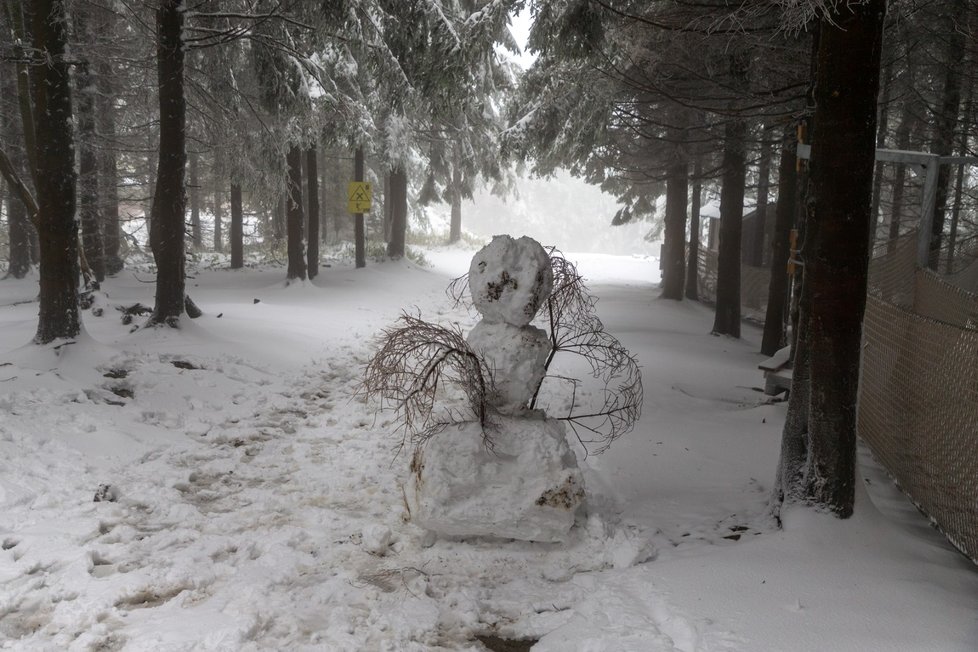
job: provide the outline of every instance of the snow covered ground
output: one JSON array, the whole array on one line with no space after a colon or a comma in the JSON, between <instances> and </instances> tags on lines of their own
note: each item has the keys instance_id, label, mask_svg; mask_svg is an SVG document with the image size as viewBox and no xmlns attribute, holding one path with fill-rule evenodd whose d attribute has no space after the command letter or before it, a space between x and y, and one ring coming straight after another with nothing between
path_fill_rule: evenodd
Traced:
<instances>
[{"instance_id":1,"label":"snow covered ground","mask_svg":"<svg viewBox=\"0 0 978 652\"><path fill-rule=\"evenodd\" d=\"M533 651L970 651L978 649L978 575L897 492L871 458L864 454L857 515L846 522L800 510L789 511L781 531L764 516L786 406L768 403L758 390L758 333L749 326L742 341L710 337L711 311L703 305L656 300L657 261L651 258L571 254L601 299L598 310L608 329L638 356L644 371L645 405L640 425L603 455L582 459L590 509L567 544L532 544L501 540L433 541L408 520L402 484L409 458L396 455L391 417L357 395L360 373L373 348L372 337L404 309L471 328L478 316L453 308L444 291L449 279L466 271L472 251L438 248L425 253L435 266L425 270L408 262L372 264L360 271L340 260L313 282L285 287L283 269L198 269L191 282L191 295L207 314L180 330L134 330L122 323L114 306L153 302L146 274L126 273L105 283L101 318L85 313L85 336L60 348L34 346L36 280L0 281L0 650L484 650L476 635L539 640ZM112 500L92 501L101 484Z\"/></svg>"}]
</instances>

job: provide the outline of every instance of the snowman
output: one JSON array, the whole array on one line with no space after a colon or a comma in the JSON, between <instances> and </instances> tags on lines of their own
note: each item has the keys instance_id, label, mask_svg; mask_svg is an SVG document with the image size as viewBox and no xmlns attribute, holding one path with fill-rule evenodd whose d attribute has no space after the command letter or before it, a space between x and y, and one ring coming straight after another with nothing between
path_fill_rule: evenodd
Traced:
<instances>
[{"instance_id":1,"label":"snowman","mask_svg":"<svg viewBox=\"0 0 978 652\"><path fill-rule=\"evenodd\" d=\"M568 447L563 424L527 406L544 376L551 345L547 332L530 324L553 290L553 275L548 254L536 240L500 235L475 255L469 269L469 285L474 305L482 318L466 338L471 348L482 356L491 372L492 387L487 396L492 415L487 426L474 421L453 424L433 438L416 454L412 467L409 502L413 522L440 536L492 536L532 541L555 542L565 540L584 501L584 485L574 452Z\"/></svg>"}]
</instances>

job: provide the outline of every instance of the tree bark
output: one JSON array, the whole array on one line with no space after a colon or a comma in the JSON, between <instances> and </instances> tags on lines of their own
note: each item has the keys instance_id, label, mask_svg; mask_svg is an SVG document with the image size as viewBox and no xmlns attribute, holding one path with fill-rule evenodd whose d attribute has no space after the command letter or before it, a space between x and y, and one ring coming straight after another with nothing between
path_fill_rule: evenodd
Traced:
<instances>
[{"instance_id":1,"label":"tree bark","mask_svg":"<svg viewBox=\"0 0 978 652\"><path fill-rule=\"evenodd\" d=\"M662 252L662 285L661 298L681 301L683 297L683 288L685 277L685 233L687 217L688 187L689 165L684 156L670 164L667 174L664 238Z\"/></svg>"},{"instance_id":2,"label":"tree bark","mask_svg":"<svg viewBox=\"0 0 978 652\"><path fill-rule=\"evenodd\" d=\"M888 117L891 99L894 56L887 61L881 77L881 88L878 106L876 147L880 149L885 147L888 130ZM877 236L877 228L879 221L884 171L885 167L877 163L874 171L873 192L871 200L871 213L872 217L871 234L871 245L875 243Z\"/></svg>"},{"instance_id":3,"label":"tree bark","mask_svg":"<svg viewBox=\"0 0 978 652\"><path fill-rule=\"evenodd\" d=\"M223 194L217 181L215 181L213 204L214 225L213 238L213 244L215 252L223 252Z\"/></svg>"},{"instance_id":4,"label":"tree bark","mask_svg":"<svg viewBox=\"0 0 978 652\"><path fill-rule=\"evenodd\" d=\"M906 176L906 164L897 162L893 187L889 228L889 248L891 252L900 234L901 227ZM912 106L910 102L906 102L902 110L900 123L897 128L895 137L897 150L905 150L910 147L911 137L911 130L914 119Z\"/></svg>"},{"instance_id":5,"label":"tree bark","mask_svg":"<svg viewBox=\"0 0 978 652\"><path fill-rule=\"evenodd\" d=\"M104 283L106 272L102 236L100 225L99 159L96 144L96 103L97 91L96 80L89 57L95 40L90 6L80 5L74 16L76 32L81 43L82 58L75 66L75 80L77 91L77 115L79 158L78 194L81 226L82 244L87 264L97 282Z\"/></svg>"},{"instance_id":6,"label":"tree bark","mask_svg":"<svg viewBox=\"0 0 978 652\"><path fill-rule=\"evenodd\" d=\"M961 102L961 87L963 63L966 50L965 43L965 25L968 7L967 0L950 0L948 28L945 32L944 79L940 110L935 119L933 153L948 157L953 153L955 134ZM950 175L950 165L940 165L938 170L937 191L933 218L928 267L936 271L938 268L945 223Z\"/></svg>"},{"instance_id":7,"label":"tree bark","mask_svg":"<svg viewBox=\"0 0 978 652\"><path fill-rule=\"evenodd\" d=\"M317 147L313 145L306 150L307 189L308 211L307 263L308 269L308 276L311 280L318 275L319 267L320 218L318 168Z\"/></svg>"},{"instance_id":8,"label":"tree bark","mask_svg":"<svg viewBox=\"0 0 978 652\"><path fill-rule=\"evenodd\" d=\"M339 228L339 214L336 209L336 198L335 187L336 167L329 154L329 150L321 145L320 150L320 159L321 181L320 186L321 242L324 246L330 241L329 234L331 224L333 229L334 240L338 240Z\"/></svg>"},{"instance_id":9,"label":"tree bark","mask_svg":"<svg viewBox=\"0 0 978 652\"><path fill-rule=\"evenodd\" d=\"M765 250L765 241L769 187L770 145L766 129L762 134L758 172L758 183L755 224L749 261L755 268L764 266Z\"/></svg>"},{"instance_id":10,"label":"tree bark","mask_svg":"<svg viewBox=\"0 0 978 652\"><path fill-rule=\"evenodd\" d=\"M6 207L8 226L8 265L7 276L19 279L24 278L30 270L30 257L29 222L26 208L21 201L11 191L6 197Z\"/></svg>"},{"instance_id":11,"label":"tree bark","mask_svg":"<svg viewBox=\"0 0 978 652\"><path fill-rule=\"evenodd\" d=\"M286 239L286 234L288 195L287 193L280 196L274 212L273 221L273 243L275 247L281 246L282 241Z\"/></svg>"},{"instance_id":12,"label":"tree bark","mask_svg":"<svg viewBox=\"0 0 978 652\"><path fill-rule=\"evenodd\" d=\"M34 49L38 56L31 70L36 144L36 182L39 230L44 235L40 244L40 304L38 326L34 341L44 345L56 339L76 337L82 328L78 302L78 225L76 217L76 205L71 86L68 63L65 56L68 34L66 0L37 0L33 5L32 37Z\"/></svg>"},{"instance_id":13,"label":"tree bark","mask_svg":"<svg viewBox=\"0 0 978 652\"><path fill-rule=\"evenodd\" d=\"M458 165L453 165L452 180L450 195L451 207L450 222L449 245L460 241L461 237L462 201L462 195L461 188L462 180L461 171Z\"/></svg>"},{"instance_id":14,"label":"tree bark","mask_svg":"<svg viewBox=\"0 0 978 652\"><path fill-rule=\"evenodd\" d=\"M16 279L24 278L30 270L31 260L29 231L31 227L26 206L17 192L8 181L8 190L6 198L6 210L8 230L8 266L7 275ZM22 141L18 121L11 116L5 114L0 116L0 137L4 142L12 145ZM24 183L26 166L22 163L23 153L12 148L9 153L11 167ZM12 78L4 74L0 79L0 94L11 97L16 93L16 87Z\"/></svg>"},{"instance_id":15,"label":"tree bark","mask_svg":"<svg viewBox=\"0 0 978 652\"><path fill-rule=\"evenodd\" d=\"M151 210L150 243L157 269L156 304L148 325L166 324L178 328L180 317L185 311L185 217L186 199L185 176L187 160L185 145L186 107L184 92L184 49L182 39L184 16L183 0L161 0L156 17L158 45L157 56L160 112L159 159L156 184Z\"/></svg>"},{"instance_id":16,"label":"tree bark","mask_svg":"<svg viewBox=\"0 0 978 652\"><path fill-rule=\"evenodd\" d=\"M720 221L716 313L712 332L739 338L741 323L740 286L740 253L746 170L746 143L747 125L743 120L735 118L728 121L725 130L722 170L722 183L720 205Z\"/></svg>"},{"instance_id":17,"label":"tree bark","mask_svg":"<svg viewBox=\"0 0 978 652\"><path fill-rule=\"evenodd\" d=\"M99 92L97 100L99 129L102 143L100 158L101 229L103 237L103 254L105 262L105 270L108 275L115 275L123 269L124 264L121 254L121 234L119 218L118 170L116 149L117 145L115 106L116 87L113 66L109 59L102 57L97 65L96 76ZM100 27L104 33L111 35L114 30L114 14L109 11L102 11L103 17Z\"/></svg>"},{"instance_id":18,"label":"tree bark","mask_svg":"<svg viewBox=\"0 0 978 652\"><path fill-rule=\"evenodd\" d=\"M391 234L387 249L388 256L393 259L398 259L404 257L405 253L406 229L407 225L407 176L403 166L398 165L391 172L390 190L392 207Z\"/></svg>"},{"instance_id":19,"label":"tree bark","mask_svg":"<svg viewBox=\"0 0 978 652\"><path fill-rule=\"evenodd\" d=\"M948 250L945 273L952 274L953 272L962 205L965 165L958 164L955 181L948 240ZM975 85L970 85L968 92L968 98L963 111L962 124L973 124L974 114L974 105ZM969 151L969 131L965 128L960 133L959 156L967 156Z\"/></svg>"},{"instance_id":20,"label":"tree bark","mask_svg":"<svg viewBox=\"0 0 978 652\"><path fill-rule=\"evenodd\" d=\"M698 284L699 256L701 229L700 220L702 185L701 177L702 173L702 165L699 158L695 164L692 191L690 214L689 247L686 277L685 296L691 300L698 300Z\"/></svg>"},{"instance_id":21,"label":"tree bark","mask_svg":"<svg viewBox=\"0 0 978 652\"><path fill-rule=\"evenodd\" d=\"M34 115L36 109L33 104L34 83L33 74L37 70L27 64L30 58L26 45L32 42L33 36L31 32L34 28L33 23L36 12L42 10L52 3L32 3L27 5L26 10L22 2L12 2L8 0L3 3L3 8L15 45L15 76L19 114L21 118L21 135L24 143L28 170L30 178L36 189L38 156Z\"/></svg>"},{"instance_id":22,"label":"tree bark","mask_svg":"<svg viewBox=\"0 0 978 652\"><path fill-rule=\"evenodd\" d=\"M780 155L775 229L772 240L772 252L771 273L761 350L762 354L772 356L785 344L785 318L788 300L788 273L787 266L790 254L790 233L795 220L797 189L796 152L797 144L796 133L794 127L788 127L785 131L782 141Z\"/></svg>"},{"instance_id":23,"label":"tree bark","mask_svg":"<svg viewBox=\"0 0 978 652\"><path fill-rule=\"evenodd\" d=\"M191 240L192 246L195 251L200 251L203 247L200 213L200 194L198 168L199 166L199 157L195 152L189 156L189 173L191 220Z\"/></svg>"},{"instance_id":24,"label":"tree bark","mask_svg":"<svg viewBox=\"0 0 978 652\"><path fill-rule=\"evenodd\" d=\"M18 173L25 188L37 188L37 144L35 136L32 77L32 66L27 65L30 58L27 47L32 41L31 24L33 20L34 5L8 1L2 4L13 37L17 44L14 49L16 95L20 119L20 138L24 143L24 154L22 158L12 154L16 159L25 161L27 174ZM36 224L36 215L31 215L30 208L25 206L28 216L27 226L30 264L40 264L40 244Z\"/></svg>"},{"instance_id":25,"label":"tree bark","mask_svg":"<svg viewBox=\"0 0 978 652\"><path fill-rule=\"evenodd\" d=\"M239 269L243 267L243 219L242 192L240 184L231 184L230 197L231 221L230 226L229 241L231 252L231 260L230 265L232 269Z\"/></svg>"},{"instance_id":26,"label":"tree bark","mask_svg":"<svg viewBox=\"0 0 978 652\"><path fill-rule=\"evenodd\" d=\"M873 173L875 158L875 124L885 0L869 0L864 3L838 7L821 23L816 91L816 105L811 178L814 194L813 224L806 237L811 240L811 252L805 259L805 308L811 316L801 324L807 333L811 374L808 401L808 430L803 492L807 502L845 519L853 513L855 479L856 409L863 314L866 300Z\"/></svg>"},{"instance_id":27,"label":"tree bark","mask_svg":"<svg viewBox=\"0 0 978 652\"><path fill-rule=\"evenodd\" d=\"M292 145L287 155L288 177L287 239L287 253L288 257L287 280L306 279L306 272L305 252L303 240L303 226L304 216L302 190L302 149L297 145Z\"/></svg>"}]
</instances>

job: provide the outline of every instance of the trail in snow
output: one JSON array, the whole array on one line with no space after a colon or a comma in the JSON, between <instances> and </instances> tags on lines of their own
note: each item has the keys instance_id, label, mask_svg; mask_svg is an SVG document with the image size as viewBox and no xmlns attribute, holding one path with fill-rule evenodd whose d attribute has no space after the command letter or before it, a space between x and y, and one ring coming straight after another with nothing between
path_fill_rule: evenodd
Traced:
<instances>
[{"instance_id":1,"label":"trail in snow","mask_svg":"<svg viewBox=\"0 0 978 652\"><path fill-rule=\"evenodd\" d=\"M534 650L672 650L681 651L865 649L885 631L891 649L969 650L976 639L970 601L978 581L921 527L910 534L861 506L858 518L844 524L797 515L784 532L772 532L762 517L784 406L764 405L755 391L754 344L709 337L707 308L655 301L646 259L594 260L605 326L640 357L646 379L646 409L638 428L604 455L583 461L590 508L567 544L532 544L501 540L433 540L410 522L400 487L409 459L393 455L398 441L389 417L356 396L362 366L371 352L369 337L410 304L429 318L472 326L475 317L450 308L443 292L449 273L434 274L406 264L332 269L314 284L282 288L274 271L202 272L194 296L209 314L180 332L130 332L114 317L85 320L91 336L59 351L22 345L32 336L35 305L10 305L15 297L32 295L26 284L0 284L0 380L4 380L0 404L0 648L19 650L482 650L475 634L541 639ZM146 286L122 279L105 284L108 304L145 301ZM92 502L102 483L111 483L117 502ZM449 250L432 254L439 264L471 254Z\"/></svg>"}]
</instances>

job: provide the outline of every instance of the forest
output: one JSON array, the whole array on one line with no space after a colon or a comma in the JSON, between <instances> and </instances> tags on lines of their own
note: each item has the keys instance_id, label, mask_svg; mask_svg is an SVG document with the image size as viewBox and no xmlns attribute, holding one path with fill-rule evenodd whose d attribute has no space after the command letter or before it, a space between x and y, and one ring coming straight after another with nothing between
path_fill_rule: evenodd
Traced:
<instances>
[{"instance_id":1,"label":"forest","mask_svg":"<svg viewBox=\"0 0 978 652\"><path fill-rule=\"evenodd\" d=\"M713 614L677 607L653 589L646 562L673 563L671 592L699 597L709 573L678 581L699 547L817 531L860 548L877 536L893 536L875 573L888 586L907 559L925 559L939 571L919 590L940 592L918 636L937 637L936 649L973 649L976 633L946 634L973 615L947 607L976 586L978 369L978 4L973 0L705 0L0 0L0 384L0 458L1 553L0 644L103 649L530 649L818 650L813 640L790 643L764 618L740 631L726 603ZM544 403L602 440L598 456L576 429L566 439L580 463L581 504L568 544L477 529L474 543L422 533L400 466L420 474L435 403L458 401L425 360L413 371L377 362L396 319L412 327L407 349L472 355L482 383L503 382L490 353L470 353L462 330L481 328L467 303L469 258L489 240L466 227L473 214L492 225L533 222L542 232L555 294L509 326L550 332L547 377L573 388L565 401L539 378L502 422ZM580 219L631 235L644 259L560 250ZM374 399L413 395L412 375L426 401L426 435L414 454L397 452L399 422ZM775 550L776 555L811 554L805 577L827 596L835 579L812 580L822 564L845 568L811 538ZM562 328L588 342L591 368L551 365ZM839 625L838 650L879 640L879 632L859 633L828 608L808 627ZM898 629L913 609L872 603L860 591L849 607ZM568 178L595 186L617 203L609 215L570 194ZM643 596L649 618L615 615L618 581ZM643 468L658 452L691 453L697 456L652 481ZM317 555L347 569L341 579L314 572L325 593L301 582ZM103 606L79 616L60 602L94 594L113 575ZM918 541L905 533L917 516L912 502L941 533ZM267 616L244 596L249 579L275 596ZM559 188L537 203L518 194L524 177ZM285 598L259 569L268 565L302 591ZM355 604L315 627L315 605L332 607ZM122 623L144 607L169 624ZM651 499L651 488L686 495L669 508ZM52 544L35 520L70 524ZM614 376L594 350L609 350L627 380ZM201 620L180 633L177 603ZM595 581L598 598L588 599L588 574L624 573ZM328 553L315 548L317 535L344 541ZM520 239L519 265L540 256ZM276 509L290 516L279 529L265 522ZM220 568L201 581L202 554ZM742 451L723 437L728 429L747 440ZM171 565L158 565L171 544L181 550ZM48 585L35 582L39 568L59 575ZM532 220L506 206L529 201ZM421 313L453 322L436 331ZM549 581L565 588L548 607ZM733 552L719 562L733 582ZM764 570L755 551L744 567ZM490 214L473 201L492 195ZM768 608L754 591L747 604Z\"/></svg>"}]
</instances>

